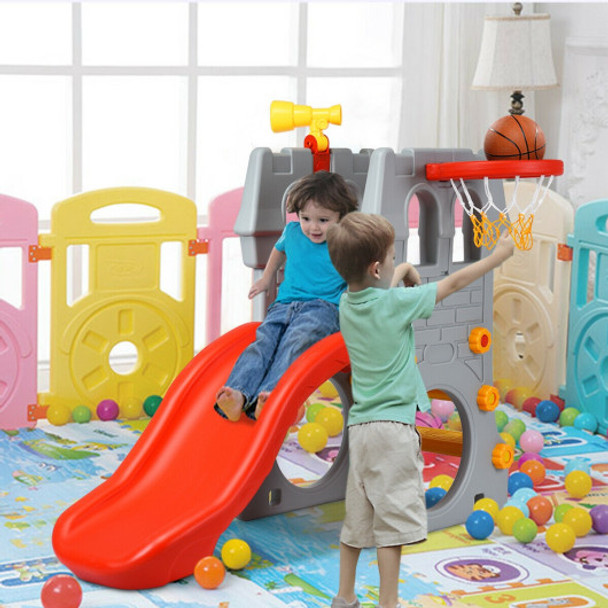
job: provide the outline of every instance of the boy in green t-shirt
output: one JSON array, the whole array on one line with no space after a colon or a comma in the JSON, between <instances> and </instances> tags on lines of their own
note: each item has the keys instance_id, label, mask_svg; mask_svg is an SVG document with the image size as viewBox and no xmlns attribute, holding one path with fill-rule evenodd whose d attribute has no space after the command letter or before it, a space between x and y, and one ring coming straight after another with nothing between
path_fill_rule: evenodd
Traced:
<instances>
[{"instance_id":1,"label":"boy in green t-shirt","mask_svg":"<svg viewBox=\"0 0 608 608\"><path fill-rule=\"evenodd\" d=\"M356 212L349 214L326 232L329 254L335 267L348 284L348 289L341 297L339 311L341 329L351 362L353 403L348 416L349 464L346 497L346 514L340 538L340 575L338 595L332 600L332 608L358 608L360 604L355 594L356 567L361 548L377 546L380 587L378 608L395 608L398 604L398 583L402 545L424 541L427 535L427 520L422 473L424 463L415 424L416 409L427 411L430 407L427 392L416 364L413 322L417 319L430 317L436 303L478 279L504 262L513 252L513 242L506 231L500 238L492 254L455 272L438 282L421 285L419 274L411 264L403 263L395 267L394 229L388 220L379 215ZM406 287L396 287L402 281Z\"/></svg>"}]
</instances>

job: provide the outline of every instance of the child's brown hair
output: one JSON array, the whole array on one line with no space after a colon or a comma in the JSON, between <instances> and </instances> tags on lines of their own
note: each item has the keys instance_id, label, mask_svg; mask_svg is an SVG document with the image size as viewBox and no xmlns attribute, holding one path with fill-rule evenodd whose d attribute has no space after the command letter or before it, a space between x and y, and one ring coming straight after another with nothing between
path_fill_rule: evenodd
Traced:
<instances>
[{"instance_id":1,"label":"child's brown hair","mask_svg":"<svg viewBox=\"0 0 608 608\"><path fill-rule=\"evenodd\" d=\"M382 262L386 257L391 246L394 242L395 234L394 228L388 220L380 215L355 212L347 215L340 222L329 227L327 234L327 241L329 254L335 268L347 283L362 281L370 265L375 262Z\"/></svg>"},{"instance_id":2,"label":"child's brown hair","mask_svg":"<svg viewBox=\"0 0 608 608\"><path fill-rule=\"evenodd\" d=\"M312 200L322 207L339 213L340 218L357 209L358 205L358 200L353 188L338 174L325 171L318 171L300 179L293 185L288 194L286 209L289 213L300 213L307 203Z\"/></svg>"}]
</instances>

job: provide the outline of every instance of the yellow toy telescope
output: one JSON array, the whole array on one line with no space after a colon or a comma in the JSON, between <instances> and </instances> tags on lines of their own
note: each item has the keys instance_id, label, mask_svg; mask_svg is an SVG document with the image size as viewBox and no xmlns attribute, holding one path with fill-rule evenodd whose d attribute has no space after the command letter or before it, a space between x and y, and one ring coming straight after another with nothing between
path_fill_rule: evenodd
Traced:
<instances>
[{"instance_id":1,"label":"yellow toy telescope","mask_svg":"<svg viewBox=\"0 0 608 608\"><path fill-rule=\"evenodd\" d=\"M319 153L326 151L329 145L329 141L322 131L332 124L341 125L342 113L340 104L329 107L331 108L317 109L303 105L296 105L291 102L283 101L272 101L270 110L271 126L273 132L282 132L292 130L297 127L310 126L310 134L316 138Z\"/></svg>"}]
</instances>

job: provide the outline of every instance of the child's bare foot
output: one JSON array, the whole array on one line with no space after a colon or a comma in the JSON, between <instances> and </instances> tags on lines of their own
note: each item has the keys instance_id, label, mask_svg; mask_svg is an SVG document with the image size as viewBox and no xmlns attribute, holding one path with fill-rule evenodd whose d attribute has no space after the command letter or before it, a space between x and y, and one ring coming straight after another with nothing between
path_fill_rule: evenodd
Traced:
<instances>
[{"instance_id":1,"label":"child's bare foot","mask_svg":"<svg viewBox=\"0 0 608 608\"><path fill-rule=\"evenodd\" d=\"M266 391L263 391L259 393L256 406L254 415L257 421L266 402L270 395L270 392Z\"/></svg>"},{"instance_id":2,"label":"child's bare foot","mask_svg":"<svg viewBox=\"0 0 608 608\"><path fill-rule=\"evenodd\" d=\"M243 406L245 401L243 394L239 391L226 386L220 389L216 397L217 406L226 416L229 420L234 422L240 419Z\"/></svg>"}]
</instances>

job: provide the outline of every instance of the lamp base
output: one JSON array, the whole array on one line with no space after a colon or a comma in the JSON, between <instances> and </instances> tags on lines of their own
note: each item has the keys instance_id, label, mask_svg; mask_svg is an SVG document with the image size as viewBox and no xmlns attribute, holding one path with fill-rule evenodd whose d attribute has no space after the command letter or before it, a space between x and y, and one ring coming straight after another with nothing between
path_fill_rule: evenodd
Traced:
<instances>
[{"instance_id":1,"label":"lamp base","mask_svg":"<svg viewBox=\"0 0 608 608\"><path fill-rule=\"evenodd\" d=\"M521 91L517 90L511 94L511 107L508 112L513 115L520 115L524 114L525 110L523 108L523 100L524 96Z\"/></svg>"}]
</instances>

